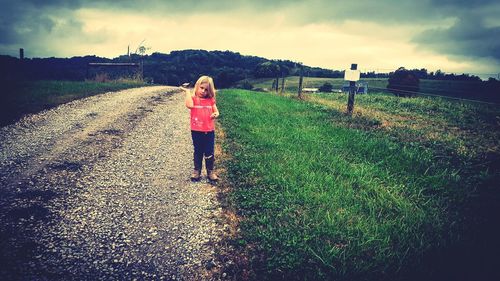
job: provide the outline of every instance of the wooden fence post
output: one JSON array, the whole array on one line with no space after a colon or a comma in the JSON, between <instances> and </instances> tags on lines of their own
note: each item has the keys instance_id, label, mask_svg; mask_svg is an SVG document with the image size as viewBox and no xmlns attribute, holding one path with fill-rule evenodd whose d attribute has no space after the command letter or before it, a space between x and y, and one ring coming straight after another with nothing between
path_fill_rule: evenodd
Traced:
<instances>
[{"instance_id":1,"label":"wooden fence post","mask_svg":"<svg viewBox=\"0 0 500 281\"><path fill-rule=\"evenodd\" d=\"M302 91L303 75L303 67L301 64L300 73L299 83L298 90L298 98L300 99L304 98L302 96Z\"/></svg>"},{"instance_id":2,"label":"wooden fence post","mask_svg":"<svg viewBox=\"0 0 500 281\"><path fill-rule=\"evenodd\" d=\"M285 82L285 78L283 73L282 72L282 76L281 89L280 94L283 94L284 92Z\"/></svg>"},{"instance_id":3,"label":"wooden fence post","mask_svg":"<svg viewBox=\"0 0 500 281\"><path fill-rule=\"evenodd\" d=\"M356 91L356 82L354 81L349 81L349 92L347 108L347 114L352 115L352 112L354 108L354 103ZM357 70L357 64L351 64L351 70Z\"/></svg>"}]
</instances>

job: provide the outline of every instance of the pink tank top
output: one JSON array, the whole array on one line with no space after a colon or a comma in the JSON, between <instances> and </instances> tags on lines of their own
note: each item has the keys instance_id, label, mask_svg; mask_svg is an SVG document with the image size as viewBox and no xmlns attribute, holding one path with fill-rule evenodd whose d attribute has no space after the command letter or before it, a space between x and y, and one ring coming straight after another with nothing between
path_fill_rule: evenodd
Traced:
<instances>
[{"instance_id":1,"label":"pink tank top","mask_svg":"<svg viewBox=\"0 0 500 281\"><path fill-rule=\"evenodd\" d=\"M213 112L212 106L215 105L215 98L204 98L192 97L194 106L190 111L190 117L191 130L195 131L206 132L214 131L215 129L214 120L210 117Z\"/></svg>"}]
</instances>

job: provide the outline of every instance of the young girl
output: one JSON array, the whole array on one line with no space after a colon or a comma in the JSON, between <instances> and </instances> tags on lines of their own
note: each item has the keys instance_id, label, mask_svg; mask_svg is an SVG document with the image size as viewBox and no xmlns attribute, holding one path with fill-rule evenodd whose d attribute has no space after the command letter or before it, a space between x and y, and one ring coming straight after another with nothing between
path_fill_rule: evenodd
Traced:
<instances>
[{"instance_id":1,"label":"young girl","mask_svg":"<svg viewBox=\"0 0 500 281\"><path fill-rule=\"evenodd\" d=\"M196 181L200 180L201 176L202 162L205 158L205 165L208 179L212 181L217 181L218 177L214 172L214 153L215 131L214 119L220 115L216 105L214 83L212 78L208 76L201 76L197 81L192 92L182 87L186 94L185 103L186 107L190 109L190 117L191 131L194 148L194 170L190 180Z\"/></svg>"}]
</instances>

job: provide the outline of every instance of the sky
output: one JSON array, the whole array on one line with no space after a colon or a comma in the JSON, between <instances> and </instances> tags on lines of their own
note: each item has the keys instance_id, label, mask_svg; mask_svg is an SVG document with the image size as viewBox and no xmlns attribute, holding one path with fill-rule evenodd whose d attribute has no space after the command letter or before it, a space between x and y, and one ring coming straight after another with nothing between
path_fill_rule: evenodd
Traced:
<instances>
[{"instance_id":1,"label":"sky","mask_svg":"<svg viewBox=\"0 0 500 281\"><path fill-rule=\"evenodd\" d=\"M66 57L92 55L111 58L126 54L129 46L133 54L141 44L149 48L147 53L159 52L167 54L174 50L195 49L231 51L271 59L289 60L307 65L336 70L348 69L352 63L356 63L361 71L390 72L402 66L406 68L425 68L431 71L441 70L452 73L467 73L482 76L488 75L496 77L500 75L500 0L312 0L308 1L294 0L215 0L211 1L177 0L168 1L118 0L112 1L100 0L0 0L0 54L19 57L19 48L24 48L25 57Z\"/></svg>"}]
</instances>

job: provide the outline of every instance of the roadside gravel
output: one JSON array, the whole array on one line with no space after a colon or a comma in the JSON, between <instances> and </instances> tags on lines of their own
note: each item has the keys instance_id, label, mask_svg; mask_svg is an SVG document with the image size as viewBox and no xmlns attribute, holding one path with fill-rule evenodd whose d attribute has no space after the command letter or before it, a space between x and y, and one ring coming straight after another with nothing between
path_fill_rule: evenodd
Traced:
<instances>
[{"instance_id":1,"label":"roadside gravel","mask_svg":"<svg viewBox=\"0 0 500 281\"><path fill-rule=\"evenodd\" d=\"M221 206L217 200L217 188L205 182L193 183L188 179L192 168L192 147L189 128L189 115L183 103L183 95L175 87L147 87L99 95L72 102L44 112L26 117L17 123L0 129L0 274L8 280L135 280L216 280L226 276L217 257L217 247L227 226L224 222Z\"/></svg>"}]
</instances>

